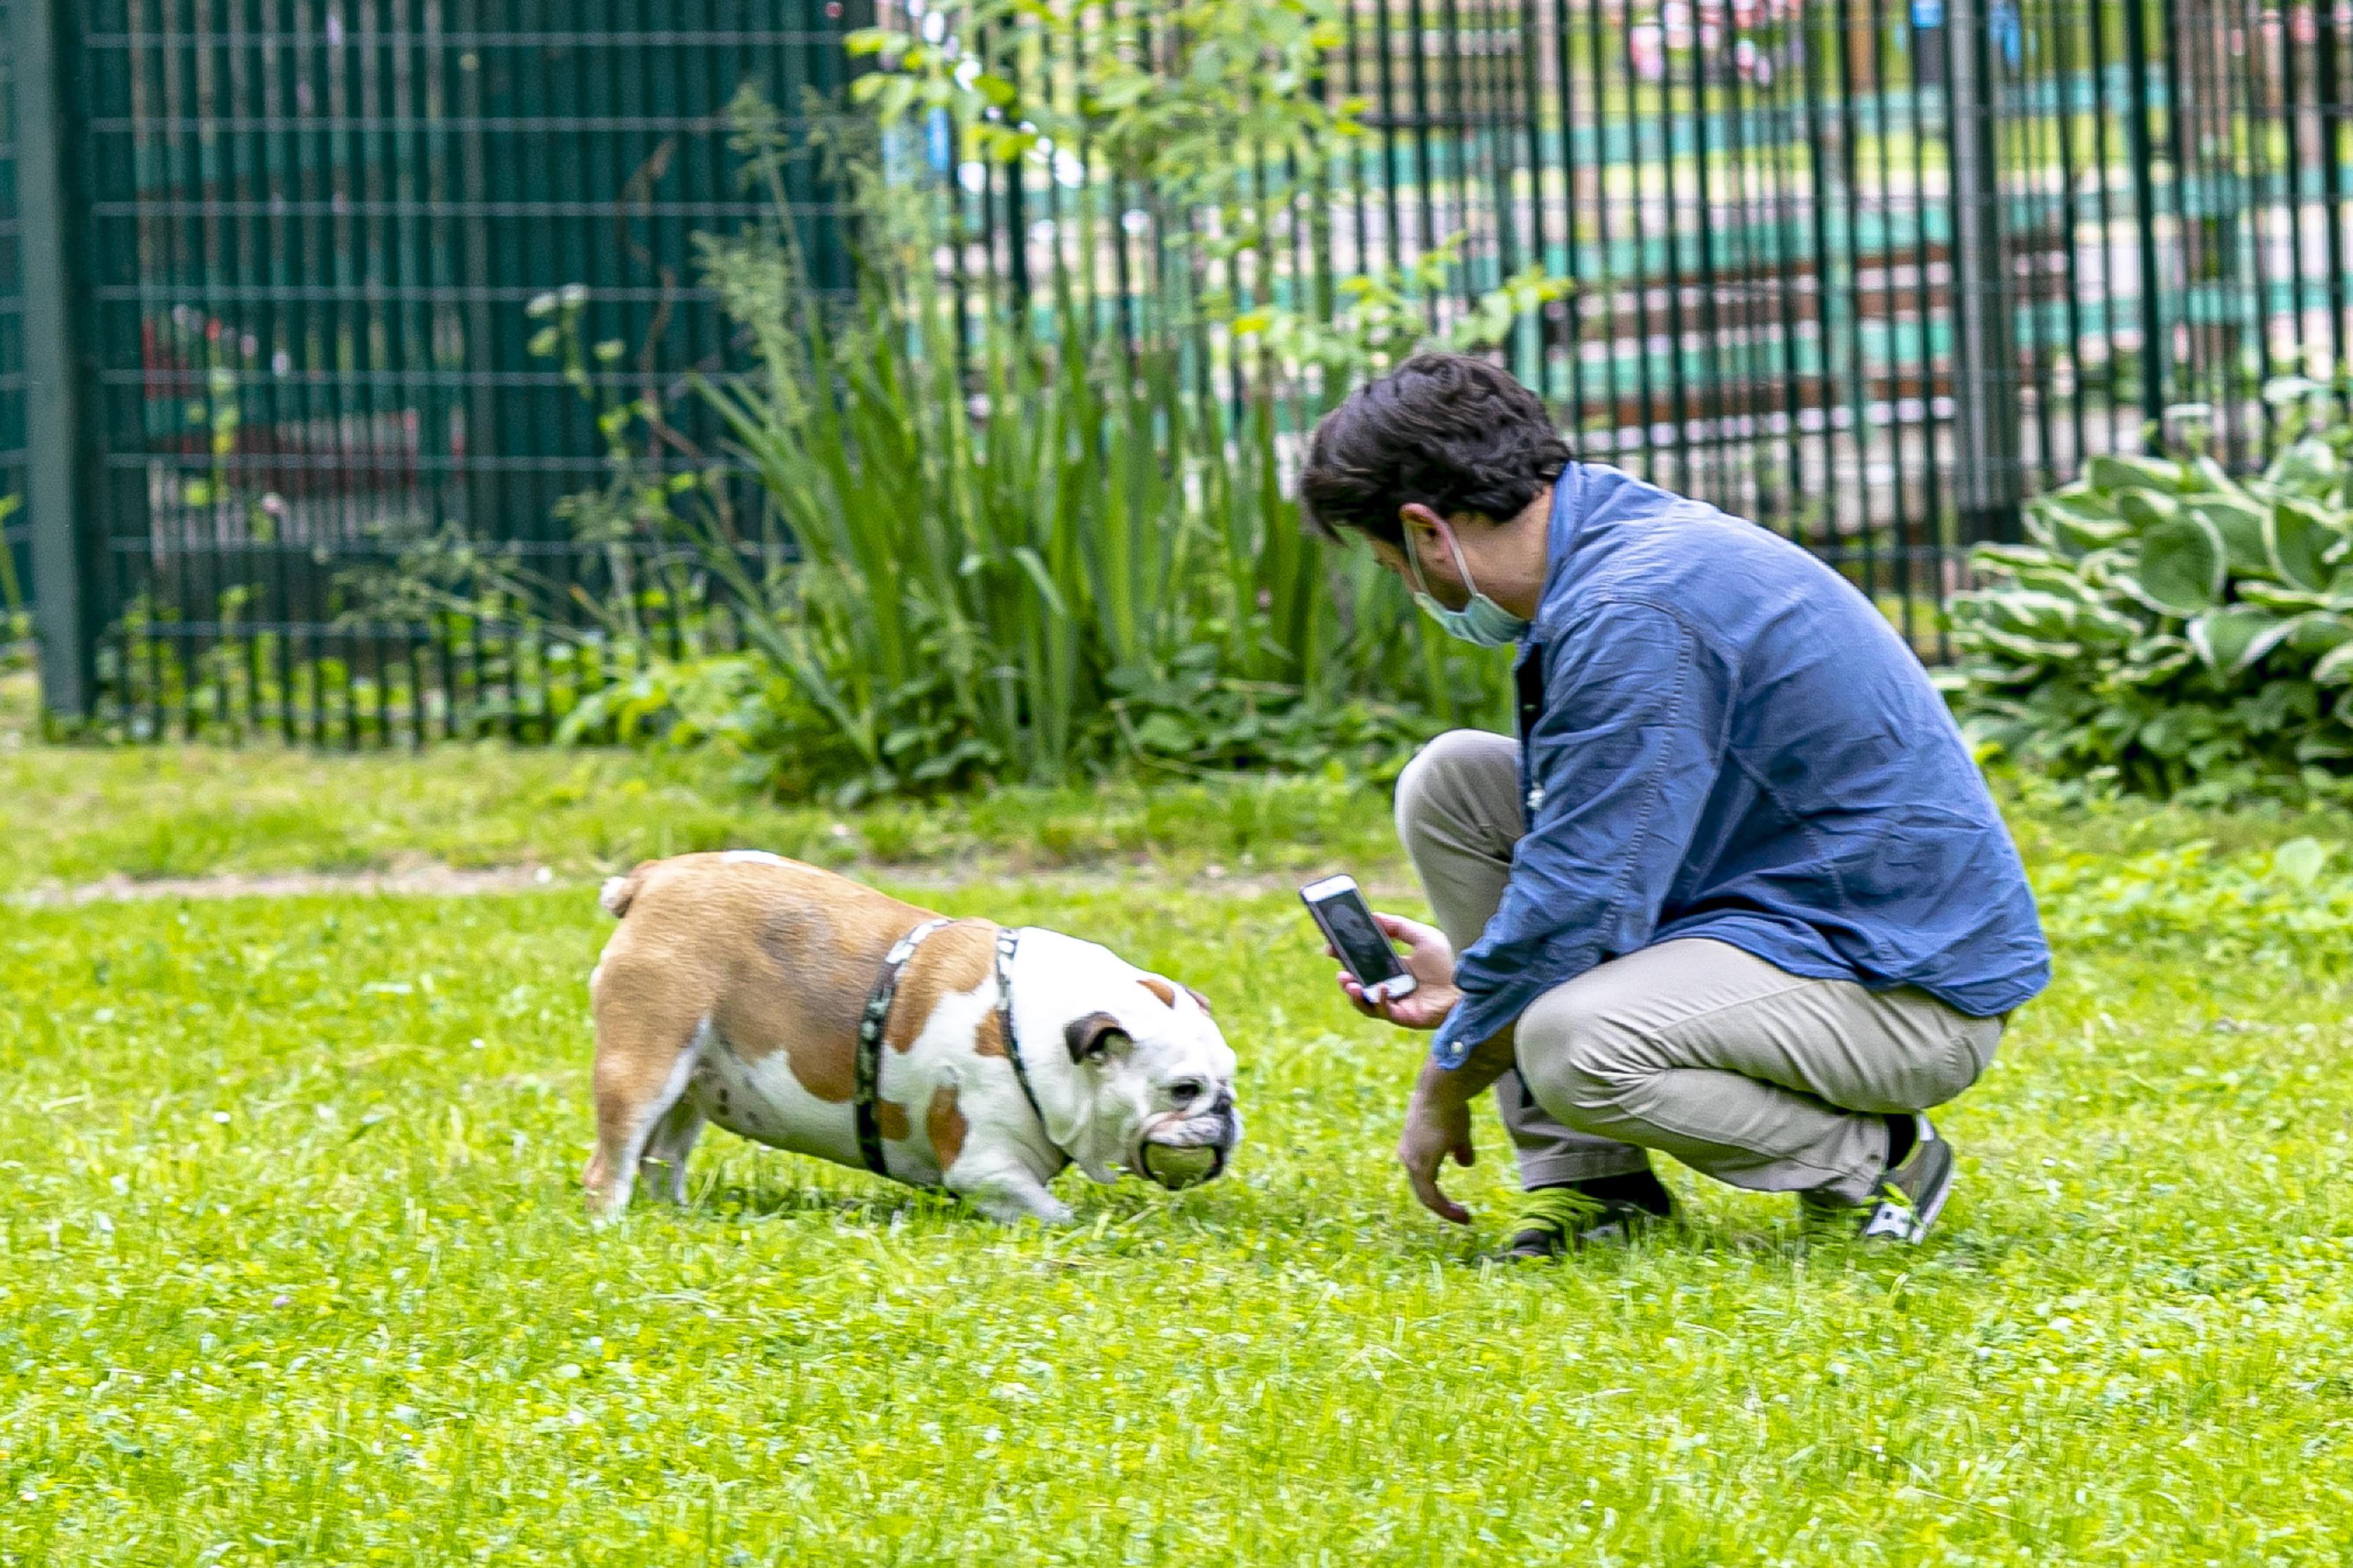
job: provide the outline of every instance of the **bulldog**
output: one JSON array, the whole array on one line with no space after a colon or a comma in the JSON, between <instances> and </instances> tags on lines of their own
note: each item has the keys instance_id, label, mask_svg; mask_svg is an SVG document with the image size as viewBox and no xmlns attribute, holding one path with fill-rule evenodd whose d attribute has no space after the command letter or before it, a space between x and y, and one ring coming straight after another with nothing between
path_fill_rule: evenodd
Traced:
<instances>
[{"instance_id":1,"label":"bulldog","mask_svg":"<svg viewBox=\"0 0 2353 1568\"><path fill-rule=\"evenodd\" d=\"M1106 1184L1126 1169L1174 1188L1220 1174L1240 1132L1231 1092L1236 1060L1198 992L1129 964L1104 948L1042 929L1009 930L981 920L947 921L842 877L762 851L731 851L649 861L603 886L601 906L621 921L591 975L597 1145L585 1174L592 1214L609 1218L625 1208L640 1176L683 1202L688 1155L705 1121L762 1143L955 1193L995 1220L1067 1223L1071 1213L1047 1184L1068 1163Z\"/></svg>"}]
</instances>

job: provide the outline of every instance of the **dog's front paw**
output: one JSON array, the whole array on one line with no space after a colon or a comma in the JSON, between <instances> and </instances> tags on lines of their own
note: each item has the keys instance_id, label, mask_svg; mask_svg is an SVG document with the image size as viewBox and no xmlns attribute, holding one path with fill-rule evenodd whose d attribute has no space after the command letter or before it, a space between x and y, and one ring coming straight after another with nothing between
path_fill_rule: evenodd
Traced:
<instances>
[{"instance_id":1,"label":"dog's front paw","mask_svg":"<svg viewBox=\"0 0 2353 1568\"><path fill-rule=\"evenodd\" d=\"M1029 1222L1057 1227L1070 1226L1075 1217L1072 1209L1042 1186L994 1185L963 1192L959 1194L977 1212L1001 1224L1013 1225Z\"/></svg>"}]
</instances>

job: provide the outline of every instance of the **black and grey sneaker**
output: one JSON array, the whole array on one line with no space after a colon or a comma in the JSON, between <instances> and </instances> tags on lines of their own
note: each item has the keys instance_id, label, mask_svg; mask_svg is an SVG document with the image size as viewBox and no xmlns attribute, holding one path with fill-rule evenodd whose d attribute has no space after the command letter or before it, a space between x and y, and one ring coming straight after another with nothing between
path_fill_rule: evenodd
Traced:
<instances>
[{"instance_id":1,"label":"black and grey sneaker","mask_svg":"<svg viewBox=\"0 0 2353 1568\"><path fill-rule=\"evenodd\" d=\"M1925 1115L1889 1118L1891 1136L1909 1139L1882 1176L1876 1193L1860 1205L1834 1203L1811 1193L1799 1194L1800 1215L1809 1228L1852 1227L1862 1239L1915 1244L1924 1238L1949 1196L1954 1173L1954 1159L1949 1144L1939 1136Z\"/></svg>"},{"instance_id":2,"label":"black and grey sneaker","mask_svg":"<svg viewBox=\"0 0 2353 1568\"><path fill-rule=\"evenodd\" d=\"M1915 1115L1913 1119L1913 1147L1883 1175L1878 1194L1860 1232L1862 1239L1916 1244L1924 1238L1949 1196L1956 1165L1949 1143L1939 1137L1926 1115Z\"/></svg>"},{"instance_id":3,"label":"black and grey sneaker","mask_svg":"<svg viewBox=\"0 0 2353 1568\"><path fill-rule=\"evenodd\" d=\"M1524 1194L1522 1207L1514 1220L1510 1242L1491 1256L1497 1261L1526 1261L1552 1258L1586 1247L1626 1245L1639 1235L1672 1218L1672 1200L1662 1186L1649 1202L1624 1197L1594 1195L1573 1185L1537 1188Z\"/></svg>"}]
</instances>

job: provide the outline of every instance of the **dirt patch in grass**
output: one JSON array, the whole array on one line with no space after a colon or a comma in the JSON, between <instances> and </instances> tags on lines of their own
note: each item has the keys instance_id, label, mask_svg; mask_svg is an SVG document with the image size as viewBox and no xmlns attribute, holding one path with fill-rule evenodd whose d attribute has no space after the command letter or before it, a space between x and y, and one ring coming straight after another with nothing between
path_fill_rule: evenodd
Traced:
<instances>
[{"instance_id":1,"label":"dirt patch in grass","mask_svg":"<svg viewBox=\"0 0 2353 1568\"><path fill-rule=\"evenodd\" d=\"M594 883L540 866L466 868L420 860L386 869L269 873L224 873L197 877L140 879L119 873L94 881L38 889L0 898L0 903L20 908L74 908L100 902L185 899L282 898L375 893L441 897L517 893L558 886L586 888ZM1293 890L1298 881L1290 875L1260 871L1229 872L1214 866L1188 875L1174 875L1148 864L1033 873L1008 872L1004 868L976 863L859 866L845 872L859 880L908 891L965 887L981 880L1013 881L1032 891L1099 892L1128 886L1248 896ZM1401 880L1375 879L1366 885L1374 899L1418 900L1417 889Z\"/></svg>"},{"instance_id":2,"label":"dirt patch in grass","mask_svg":"<svg viewBox=\"0 0 2353 1568\"><path fill-rule=\"evenodd\" d=\"M279 898L322 894L379 893L442 896L515 892L551 885L556 879L545 867L461 868L436 863L420 863L387 869L343 872L228 873L186 878L136 879L119 873L95 881L24 892L5 900L20 908L77 907L105 901L183 899L204 900L254 897Z\"/></svg>"}]
</instances>

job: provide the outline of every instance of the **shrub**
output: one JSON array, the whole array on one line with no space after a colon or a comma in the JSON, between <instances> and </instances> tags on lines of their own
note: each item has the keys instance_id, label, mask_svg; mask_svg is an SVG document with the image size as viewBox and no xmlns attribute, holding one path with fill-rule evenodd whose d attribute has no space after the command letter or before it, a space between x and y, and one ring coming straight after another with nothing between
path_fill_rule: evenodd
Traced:
<instances>
[{"instance_id":1,"label":"shrub","mask_svg":"<svg viewBox=\"0 0 2353 1568\"><path fill-rule=\"evenodd\" d=\"M2308 795L2339 791L2353 758L2353 534L2347 457L2353 437L2337 399L2299 380L2271 387L2281 449L2263 474L2235 479L2200 448L2195 407L2173 411L2185 426L2171 456L2095 456L2080 480L2029 503L2026 544L1982 547L1972 561L1987 585L1954 598L1950 611L1961 663L1941 678L1968 733L1986 746L2066 778L2154 795L2218 801L2250 795Z\"/></svg>"}]
</instances>

